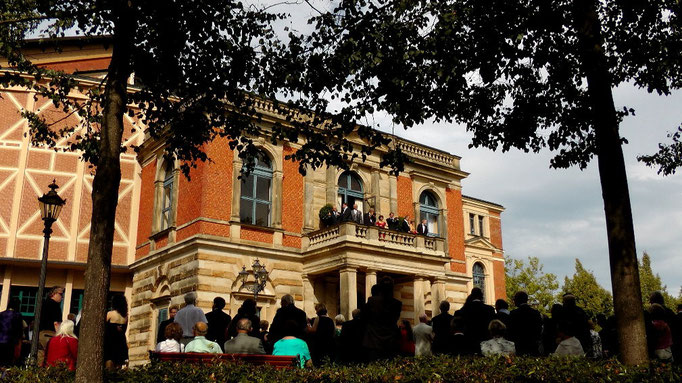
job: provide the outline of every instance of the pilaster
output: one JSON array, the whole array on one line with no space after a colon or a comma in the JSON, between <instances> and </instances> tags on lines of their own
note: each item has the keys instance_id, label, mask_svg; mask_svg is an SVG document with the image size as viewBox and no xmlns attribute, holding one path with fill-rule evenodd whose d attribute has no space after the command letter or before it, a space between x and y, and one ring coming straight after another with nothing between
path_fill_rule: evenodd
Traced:
<instances>
[{"instance_id":1,"label":"pilaster","mask_svg":"<svg viewBox=\"0 0 682 383\"><path fill-rule=\"evenodd\" d=\"M343 314L346 319L352 318L352 311L357 308L357 270L352 267L345 267L339 271L340 277L340 302L341 314Z\"/></svg>"}]
</instances>

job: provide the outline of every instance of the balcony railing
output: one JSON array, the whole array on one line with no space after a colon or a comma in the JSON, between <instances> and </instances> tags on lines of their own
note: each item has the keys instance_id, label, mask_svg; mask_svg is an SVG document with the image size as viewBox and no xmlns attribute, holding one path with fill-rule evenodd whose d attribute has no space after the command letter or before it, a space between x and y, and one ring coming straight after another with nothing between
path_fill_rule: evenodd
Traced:
<instances>
[{"instance_id":1,"label":"balcony railing","mask_svg":"<svg viewBox=\"0 0 682 383\"><path fill-rule=\"evenodd\" d=\"M437 237L429 237L408 233L394 231L374 226L364 226L349 222L345 222L335 226L319 230L309 233L303 237L303 251L313 250L347 241L391 249L402 250L430 255L442 256L446 256L444 239Z\"/></svg>"}]
</instances>

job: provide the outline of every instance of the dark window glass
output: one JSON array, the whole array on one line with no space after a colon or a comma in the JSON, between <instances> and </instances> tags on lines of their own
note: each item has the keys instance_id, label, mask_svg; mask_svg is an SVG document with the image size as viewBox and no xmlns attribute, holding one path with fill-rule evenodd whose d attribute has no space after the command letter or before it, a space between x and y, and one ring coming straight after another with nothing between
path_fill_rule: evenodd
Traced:
<instances>
[{"instance_id":1,"label":"dark window glass","mask_svg":"<svg viewBox=\"0 0 682 383\"><path fill-rule=\"evenodd\" d=\"M253 170L249 176L242 179L240 205L240 220L245 223L262 226L270 226L270 210L272 198L272 176L273 174L270 161L262 152L255 161L255 165Z\"/></svg>"},{"instance_id":2,"label":"dark window glass","mask_svg":"<svg viewBox=\"0 0 682 383\"><path fill-rule=\"evenodd\" d=\"M479 230L479 235L482 236L484 235L484 217L482 216L478 216Z\"/></svg>"},{"instance_id":3,"label":"dark window glass","mask_svg":"<svg viewBox=\"0 0 682 383\"><path fill-rule=\"evenodd\" d=\"M471 235L475 235L475 215L473 214L469 214L469 218L470 232Z\"/></svg>"},{"instance_id":4,"label":"dark window glass","mask_svg":"<svg viewBox=\"0 0 682 383\"><path fill-rule=\"evenodd\" d=\"M253 187L254 180L253 174L252 174L247 177L243 178L242 179L242 188L241 193L242 197L252 197L254 196L254 192Z\"/></svg>"},{"instance_id":5,"label":"dark window glass","mask_svg":"<svg viewBox=\"0 0 682 383\"><path fill-rule=\"evenodd\" d=\"M476 287L480 288L483 292L485 298L485 275L483 267L480 263L475 263L472 271L473 281L474 287Z\"/></svg>"},{"instance_id":6,"label":"dark window glass","mask_svg":"<svg viewBox=\"0 0 682 383\"><path fill-rule=\"evenodd\" d=\"M263 177L258 177L256 180L256 199L263 201L269 201L270 197L270 191L271 179Z\"/></svg>"},{"instance_id":7,"label":"dark window glass","mask_svg":"<svg viewBox=\"0 0 682 383\"><path fill-rule=\"evenodd\" d=\"M254 204L253 200L242 198L240 204L240 218L241 222L248 223L253 223L253 210Z\"/></svg>"},{"instance_id":8,"label":"dark window glass","mask_svg":"<svg viewBox=\"0 0 682 383\"><path fill-rule=\"evenodd\" d=\"M255 224L261 226L268 226L268 220L270 208L270 203L264 203L256 202L255 220Z\"/></svg>"}]
</instances>

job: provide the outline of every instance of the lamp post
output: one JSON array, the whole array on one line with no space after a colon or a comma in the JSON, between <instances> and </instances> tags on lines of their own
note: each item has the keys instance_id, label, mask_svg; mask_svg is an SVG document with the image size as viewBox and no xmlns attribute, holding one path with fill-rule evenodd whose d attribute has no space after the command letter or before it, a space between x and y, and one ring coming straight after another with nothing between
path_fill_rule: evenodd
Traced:
<instances>
[{"instance_id":1,"label":"lamp post","mask_svg":"<svg viewBox=\"0 0 682 383\"><path fill-rule=\"evenodd\" d=\"M239 277L242 281L242 287L246 288L249 291L253 292L254 296L254 300L257 300L258 294L265 289L267 279L269 274L266 270L265 264L260 264L260 262L257 258L252 265L252 270L246 270L245 266L242 267L242 271L239 272ZM249 275L254 275L254 281L248 281Z\"/></svg>"},{"instance_id":2,"label":"lamp post","mask_svg":"<svg viewBox=\"0 0 682 383\"><path fill-rule=\"evenodd\" d=\"M44 222L44 244L42 256L38 293L36 300L36 305L30 357L31 363L37 362L37 356L39 337L39 332L42 307L42 301L44 293L49 245L49 240L52 233L52 224L57 220L61 210L66 201L60 197L56 191L59 188L55 180L48 186L51 190L38 199L42 218Z\"/></svg>"}]
</instances>

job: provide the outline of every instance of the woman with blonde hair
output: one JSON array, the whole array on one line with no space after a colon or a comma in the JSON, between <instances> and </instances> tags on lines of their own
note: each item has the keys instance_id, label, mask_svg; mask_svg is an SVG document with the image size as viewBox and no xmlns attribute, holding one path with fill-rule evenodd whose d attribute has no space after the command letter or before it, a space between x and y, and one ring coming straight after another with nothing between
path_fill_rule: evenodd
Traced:
<instances>
[{"instance_id":1,"label":"woman with blonde hair","mask_svg":"<svg viewBox=\"0 0 682 383\"><path fill-rule=\"evenodd\" d=\"M46 366L56 366L63 363L69 370L74 371L76 366L78 349L78 340L74 332L74 322L70 320L64 320L61 324L55 337L51 338L48 342L46 348L46 355L43 364Z\"/></svg>"}]
</instances>

